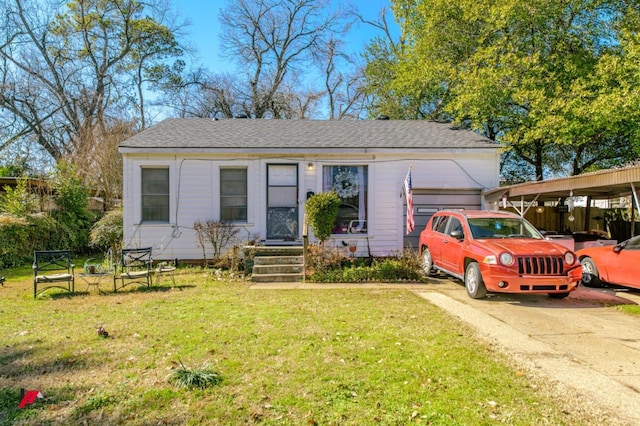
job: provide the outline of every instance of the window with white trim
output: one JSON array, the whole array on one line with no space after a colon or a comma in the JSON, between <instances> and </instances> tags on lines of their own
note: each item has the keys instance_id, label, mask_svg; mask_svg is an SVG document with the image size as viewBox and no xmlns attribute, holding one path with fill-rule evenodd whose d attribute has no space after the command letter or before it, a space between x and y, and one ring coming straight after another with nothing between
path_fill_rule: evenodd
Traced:
<instances>
[{"instance_id":1,"label":"window with white trim","mask_svg":"<svg viewBox=\"0 0 640 426\"><path fill-rule=\"evenodd\" d=\"M247 168L220 168L220 222L247 222Z\"/></svg>"},{"instance_id":2,"label":"window with white trim","mask_svg":"<svg viewBox=\"0 0 640 426\"><path fill-rule=\"evenodd\" d=\"M169 167L163 167L155 168L153 167L143 167L141 170L141 222L154 222L169 223Z\"/></svg>"}]
</instances>

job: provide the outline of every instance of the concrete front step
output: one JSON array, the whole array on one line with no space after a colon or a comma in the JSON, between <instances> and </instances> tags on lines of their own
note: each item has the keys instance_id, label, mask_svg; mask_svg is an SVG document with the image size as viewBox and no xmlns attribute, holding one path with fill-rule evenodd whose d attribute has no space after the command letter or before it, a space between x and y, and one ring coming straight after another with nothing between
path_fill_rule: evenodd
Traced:
<instances>
[{"instance_id":1,"label":"concrete front step","mask_svg":"<svg viewBox=\"0 0 640 426\"><path fill-rule=\"evenodd\" d=\"M299 282L304 280L304 260L302 247L298 246L260 246L249 248L249 252L253 255L253 260L251 279L254 282L260 282L264 283L275 282Z\"/></svg>"},{"instance_id":2,"label":"concrete front step","mask_svg":"<svg viewBox=\"0 0 640 426\"><path fill-rule=\"evenodd\" d=\"M301 256L303 253L303 246L245 246L244 249L245 253L249 253L256 257L263 256Z\"/></svg>"},{"instance_id":3,"label":"concrete front step","mask_svg":"<svg viewBox=\"0 0 640 426\"><path fill-rule=\"evenodd\" d=\"M254 265L301 265L305 262L303 256L255 256L254 259Z\"/></svg>"},{"instance_id":4,"label":"concrete front step","mask_svg":"<svg viewBox=\"0 0 640 426\"><path fill-rule=\"evenodd\" d=\"M304 280L304 277L302 273L293 273L289 274L252 274L251 278L252 282L270 283L275 282L300 282Z\"/></svg>"},{"instance_id":5,"label":"concrete front step","mask_svg":"<svg viewBox=\"0 0 640 426\"><path fill-rule=\"evenodd\" d=\"M278 264L262 265L254 264L252 272L253 275L274 274L301 274L304 270L304 264Z\"/></svg>"}]
</instances>

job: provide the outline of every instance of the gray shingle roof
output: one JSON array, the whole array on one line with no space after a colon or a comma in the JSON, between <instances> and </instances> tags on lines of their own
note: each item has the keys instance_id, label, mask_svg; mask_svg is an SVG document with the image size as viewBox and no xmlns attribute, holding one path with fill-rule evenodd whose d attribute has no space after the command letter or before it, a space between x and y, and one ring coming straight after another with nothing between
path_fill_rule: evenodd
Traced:
<instances>
[{"instance_id":1,"label":"gray shingle roof","mask_svg":"<svg viewBox=\"0 0 640 426\"><path fill-rule=\"evenodd\" d=\"M147 129L122 143L120 148L172 148L176 149L203 148L232 149L318 149L353 148L359 149L372 148L437 148L444 149L467 148L484 148L497 149L499 145L472 131L459 129L450 124L416 120L359 120L355 121L234 119L216 120L193 118L181 119L171 117Z\"/></svg>"}]
</instances>

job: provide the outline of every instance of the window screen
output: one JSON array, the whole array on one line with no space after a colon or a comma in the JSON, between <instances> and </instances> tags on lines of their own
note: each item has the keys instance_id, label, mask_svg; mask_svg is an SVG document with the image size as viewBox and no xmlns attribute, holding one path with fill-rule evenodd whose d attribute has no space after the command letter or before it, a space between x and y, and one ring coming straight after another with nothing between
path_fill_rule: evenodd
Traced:
<instances>
[{"instance_id":1,"label":"window screen","mask_svg":"<svg viewBox=\"0 0 640 426\"><path fill-rule=\"evenodd\" d=\"M220 220L223 222L247 222L247 170L236 168L224 168L220 170Z\"/></svg>"},{"instance_id":2,"label":"window screen","mask_svg":"<svg viewBox=\"0 0 640 426\"><path fill-rule=\"evenodd\" d=\"M141 193L142 197L141 201L142 207L142 222L169 222L169 168L141 168L141 180L142 184Z\"/></svg>"}]
</instances>

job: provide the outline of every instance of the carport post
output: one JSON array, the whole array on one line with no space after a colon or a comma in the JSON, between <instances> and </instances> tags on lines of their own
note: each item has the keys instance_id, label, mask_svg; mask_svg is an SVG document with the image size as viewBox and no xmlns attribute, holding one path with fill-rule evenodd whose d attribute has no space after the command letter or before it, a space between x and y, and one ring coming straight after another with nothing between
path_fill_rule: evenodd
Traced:
<instances>
[{"instance_id":1,"label":"carport post","mask_svg":"<svg viewBox=\"0 0 640 426\"><path fill-rule=\"evenodd\" d=\"M634 212L635 208L639 207L640 205L638 201L638 197L637 192L635 186L633 182L630 183L631 187L633 196L631 214L631 237L635 236L635 221L634 216L635 216ZM634 205L635 203L635 207L634 209Z\"/></svg>"},{"instance_id":2,"label":"carport post","mask_svg":"<svg viewBox=\"0 0 640 426\"><path fill-rule=\"evenodd\" d=\"M583 227L584 231L588 232L590 228L591 204L592 197L587 195L586 202L584 221Z\"/></svg>"}]
</instances>

